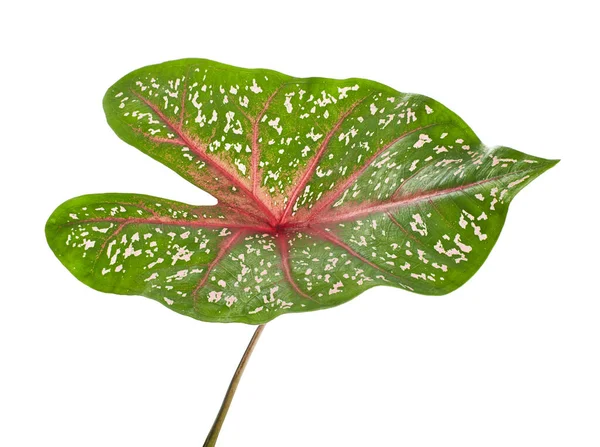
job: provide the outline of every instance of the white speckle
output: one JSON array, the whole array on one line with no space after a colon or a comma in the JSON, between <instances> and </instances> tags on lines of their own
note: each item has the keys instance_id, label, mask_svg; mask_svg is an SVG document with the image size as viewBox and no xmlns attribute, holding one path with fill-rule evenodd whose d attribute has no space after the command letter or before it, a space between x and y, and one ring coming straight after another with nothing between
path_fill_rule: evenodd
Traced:
<instances>
[{"instance_id":1,"label":"white speckle","mask_svg":"<svg viewBox=\"0 0 600 447\"><path fill-rule=\"evenodd\" d=\"M270 126L273 128L281 135L283 129L282 126L278 126L280 119L278 116L277 118L272 120L268 121L269 126Z\"/></svg>"},{"instance_id":2,"label":"white speckle","mask_svg":"<svg viewBox=\"0 0 600 447\"><path fill-rule=\"evenodd\" d=\"M257 84L255 79L253 79L252 81L253 83L251 87L250 85L250 89L253 93L257 94L262 92L263 90Z\"/></svg>"},{"instance_id":3,"label":"white speckle","mask_svg":"<svg viewBox=\"0 0 600 447\"><path fill-rule=\"evenodd\" d=\"M517 161L516 159L512 159L506 158L507 159L498 158L497 156L493 156L492 166L495 166L501 163L504 163L502 166L502 167L506 167L507 166L506 163L511 163L516 163Z\"/></svg>"},{"instance_id":4,"label":"white speckle","mask_svg":"<svg viewBox=\"0 0 600 447\"><path fill-rule=\"evenodd\" d=\"M285 107L287 112L290 113L293 111L293 107L291 103L291 96L293 95L286 95L284 106Z\"/></svg>"},{"instance_id":5,"label":"white speckle","mask_svg":"<svg viewBox=\"0 0 600 447\"><path fill-rule=\"evenodd\" d=\"M148 263L148 268L152 268L156 265L161 263L165 261L164 260L163 258L158 258L157 260L149 264Z\"/></svg>"},{"instance_id":6,"label":"white speckle","mask_svg":"<svg viewBox=\"0 0 600 447\"><path fill-rule=\"evenodd\" d=\"M145 281L147 282L148 281L156 279L158 277L158 273L154 272L156 273L154 273L144 280Z\"/></svg>"},{"instance_id":7,"label":"white speckle","mask_svg":"<svg viewBox=\"0 0 600 447\"><path fill-rule=\"evenodd\" d=\"M413 217L414 221L410 223L411 228L414 232L418 232L421 236L424 236L428 234L427 230L427 226L424 222L419 213L412 215L412 219Z\"/></svg>"},{"instance_id":8,"label":"white speckle","mask_svg":"<svg viewBox=\"0 0 600 447\"><path fill-rule=\"evenodd\" d=\"M246 174L246 167L239 159L235 159L234 162L240 172L244 175Z\"/></svg>"},{"instance_id":9,"label":"white speckle","mask_svg":"<svg viewBox=\"0 0 600 447\"><path fill-rule=\"evenodd\" d=\"M342 291L341 288L343 287L343 283L340 281L336 283L335 283L331 289L329 291L329 295L335 294L338 293Z\"/></svg>"},{"instance_id":10,"label":"white speckle","mask_svg":"<svg viewBox=\"0 0 600 447\"><path fill-rule=\"evenodd\" d=\"M471 224L474 230L474 234L478 237L480 241L486 240L488 236L487 235L482 233L481 230L480 226L478 226L473 222L471 222Z\"/></svg>"},{"instance_id":11,"label":"white speckle","mask_svg":"<svg viewBox=\"0 0 600 447\"><path fill-rule=\"evenodd\" d=\"M211 303L220 301L222 297L223 292L221 291L217 292L215 291L211 291L210 293L209 291L208 301Z\"/></svg>"},{"instance_id":12,"label":"white speckle","mask_svg":"<svg viewBox=\"0 0 600 447\"><path fill-rule=\"evenodd\" d=\"M521 183L531 176L527 175L522 178L518 180L512 182L508 184L507 188L511 188Z\"/></svg>"},{"instance_id":13,"label":"white speckle","mask_svg":"<svg viewBox=\"0 0 600 447\"><path fill-rule=\"evenodd\" d=\"M413 144L413 147L418 148L422 147L424 144L429 143L433 140L426 134L420 134L419 136L419 140Z\"/></svg>"},{"instance_id":14,"label":"white speckle","mask_svg":"<svg viewBox=\"0 0 600 447\"><path fill-rule=\"evenodd\" d=\"M472 248L472 247L461 242L461 239L459 234L456 234L455 239L454 237L454 242L458 247L460 250L466 253L467 253L471 252Z\"/></svg>"},{"instance_id":15,"label":"white speckle","mask_svg":"<svg viewBox=\"0 0 600 447\"><path fill-rule=\"evenodd\" d=\"M313 129L312 127L310 132L306 134L306 137L310 138L314 141L317 141L324 135L317 133L314 132L314 127Z\"/></svg>"},{"instance_id":16,"label":"white speckle","mask_svg":"<svg viewBox=\"0 0 600 447\"><path fill-rule=\"evenodd\" d=\"M124 258L127 258L131 256L132 255L136 257L141 255L142 251L142 249L134 250L132 242L125 250L124 254Z\"/></svg>"},{"instance_id":17,"label":"white speckle","mask_svg":"<svg viewBox=\"0 0 600 447\"><path fill-rule=\"evenodd\" d=\"M189 262L194 252L189 250L188 251L186 247L180 247L175 255L172 256L172 264L170 265L175 265L175 264L178 260L182 260L188 262Z\"/></svg>"}]
</instances>

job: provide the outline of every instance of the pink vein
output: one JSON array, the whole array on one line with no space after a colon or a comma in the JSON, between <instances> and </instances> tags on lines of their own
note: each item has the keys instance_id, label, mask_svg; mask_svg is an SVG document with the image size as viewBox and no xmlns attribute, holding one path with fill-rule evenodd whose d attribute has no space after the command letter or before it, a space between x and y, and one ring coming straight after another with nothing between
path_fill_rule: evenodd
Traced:
<instances>
[{"instance_id":1,"label":"pink vein","mask_svg":"<svg viewBox=\"0 0 600 447\"><path fill-rule=\"evenodd\" d=\"M195 305L197 298L197 294L200 289L204 286L211 272L214 268L223 258L230 250L237 240L241 236L242 232L238 232L232 234L232 235L219 250L216 256L210 263L207 268L207 270L192 292L194 303Z\"/></svg>"},{"instance_id":2,"label":"pink vein","mask_svg":"<svg viewBox=\"0 0 600 447\"><path fill-rule=\"evenodd\" d=\"M414 195L394 201L390 201L375 205L356 208L343 213L333 214L319 219L315 219L315 223L334 223L352 219L370 214L392 210L404 205L415 203L443 195L450 194L498 180L508 176L531 171L529 170L520 170L503 174L483 180L454 187L441 189Z\"/></svg>"},{"instance_id":3,"label":"pink vein","mask_svg":"<svg viewBox=\"0 0 600 447\"><path fill-rule=\"evenodd\" d=\"M259 232L271 233L273 230L271 226L266 226L246 224L226 222L203 222L195 220L180 220L161 217L153 218L129 218L107 217L105 218L94 218L82 220L74 220L62 226L69 225L75 225L89 223L102 222L106 222L128 224L146 224L169 225L190 227L197 228L235 228Z\"/></svg>"},{"instance_id":4,"label":"pink vein","mask_svg":"<svg viewBox=\"0 0 600 447\"><path fill-rule=\"evenodd\" d=\"M433 163L435 163L435 159L434 162L429 163L424 165L419 169L418 169L407 178L399 185L391 196L390 196L392 199L398 197L402 191L402 190L405 186L407 184L418 175L422 173L425 169L429 168Z\"/></svg>"},{"instance_id":5,"label":"pink vein","mask_svg":"<svg viewBox=\"0 0 600 447\"><path fill-rule=\"evenodd\" d=\"M304 298L309 300L314 301L314 300L299 288L292 275L290 264L290 259L288 243L288 238L283 234L279 234L276 238L277 244L281 255L282 267L285 277L287 281L295 292Z\"/></svg>"},{"instance_id":6,"label":"pink vein","mask_svg":"<svg viewBox=\"0 0 600 447\"><path fill-rule=\"evenodd\" d=\"M225 167L218 163L206 154L206 148L197 145L193 140L191 140L183 130L176 127L157 106L136 92L132 90L132 93L155 113L172 131L176 133L189 149L201 159L213 166L219 171L234 185L245 193L248 197L252 198L257 206L268 216L271 221L276 222L276 218L268 207L245 185L237 178L228 171Z\"/></svg>"},{"instance_id":7,"label":"pink vein","mask_svg":"<svg viewBox=\"0 0 600 447\"><path fill-rule=\"evenodd\" d=\"M181 99L180 108L179 126L178 127L180 131L183 129L183 123L185 112L185 103L187 94L188 82L189 70L190 72L191 66L187 71L185 76Z\"/></svg>"},{"instance_id":8,"label":"pink vein","mask_svg":"<svg viewBox=\"0 0 600 447\"><path fill-rule=\"evenodd\" d=\"M241 215L242 215L246 216L254 220L257 220L262 221L259 216L256 215L249 212L249 211L232 204L228 203L224 203L221 205L232 210Z\"/></svg>"},{"instance_id":9,"label":"pink vein","mask_svg":"<svg viewBox=\"0 0 600 447\"><path fill-rule=\"evenodd\" d=\"M96 202L96 205L113 205L132 206L145 211L158 219L171 219L167 217L161 217L156 211L149 208L140 202L136 203L116 202L110 201L112 202ZM259 220L256 215L254 215L245 210L230 204L225 203L221 206L228 208L237 213L248 217L255 220ZM272 231L272 227L248 225L248 229L253 229L265 231ZM204 212L204 207L196 207L192 209L193 213L200 215ZM216 225L216 228L224 228L228 225L224 225L221 227ZM244 224L231 223L234 225L246 225ZM196 220L190 222L200 222ZM221 223L220 222L215 224L217 225ZM188 220L181 222L188 222Z\"/></svg>"},{"instance_id":10,"label":"pink vein","mask_svg":"<svg viewBox=\"0 0 600 447\"><path fill-rule=\"evenodd\" d=\"M259 181L258 176L259 158L260 160L259 146L258 142L259 126L260 121L266 112L272 101L276 95L281 89L283 85L275 90L268 98L259 114L257 116L252 122L252 144L251 161L252 183L252 193L256 195Z\"/></svg>"},{"instance_id":11,"label":"pink vein","mask_svg":"<svg viewBox=\"0 0 600 447\"><path fill-rule=\"evenodd\" d=\"M141 130L134 127L130 124L129 126L131 130L137 133L142 135L146 138L153 142L160 143L167 143L179 145L185 145L184 141L178 138L174 138L156 137Z\"/></svg>"},{"instance_id":12,"label":"pink vein","mask_svg":"<svg viewBox=\"0 0 600 447\"><path fill-rule=\"evenodd\" d=\"M329 206L349 187L364 173L379 156L395 144L413 133L418 132L432 126L437 124L430 124L432 125L423 126L404 133L379 149L358 169L343 183L332 191L324 201L317 205L309 215L306 220L311 221L315 215L317 215Z\"/></svg>"},{"instance_id":13,"label":"pink vein","mask_svg":"<svg viewBox=\"0 0 600 447\"><path fill-rule=\"evenodd\" d=\"M423 245L423 242L416 237L414 235L409 233L398 221L390 212L386 213L388 217L404 234L415 242L421 244L419 245Z\"/></svg>"},{"instance_id":14,"label":"pink vein","mask_svg":"<svg viewBox=\"0 0 600 447\"><path fill-rule=\"evenodd\" d=\"M422 247L426 249L429 248L425 243L425 242L418 238L403 227L393 215L389 212L386 213L389 219L409 238L417 245Z\"/></svg>"},{"instance_id":15,"label":"pink vein","mask_svg":"<svg viewBox=\"0 0 600 447\"><path fill-rule=\"evenodd\" d=\"M429 205L434 209L447 224L451 225L451 224L444 214L441 211L435 202L430 198L428 200Z\"/></svg>"},{"instance_id":16,"label":"pink vein","mask_svg":"<svg viewBox=\"0 0 600 447\"><path fill-rule=\"evenodd\" d=\"M330 232L317 228L311 227L308 233L313 233L322 238L338 246L346 251L354 257L360 260L371 267L397 279L403 279L398 276L386 270L374 263L370 261L361 255L348 245L340 239Z\"/></svg>"},{"instance_id":17,"label":"pink vein","mask_svg":"<svg viewBox=\"0 0 600 447\"><path fill-rule=\"evenodd\" d=\"M124 222L119 225L104 241L101 245L96 257L96 261L94 262L93 269L95 269L97 263L100 257L104 252L104 250L108 242L120 234L123 229L126 225L128 223Z\"/></svg>"},{"instance_id":18,"label":"pink vein","mask_svg":"<svg viewBox=\"0 0 600 447\"><path fill-rule=\"evenodd\" d=\"M323 155L328 148L330 140L333 136L340 128L346 119L355 109L359 105L370 95L366 95L366 96L352 104L347 111L343 113L328 133L317 151L317 152L308 165L293 191L282 215L280 221L280 223L284 222L286 218L290 213L298 197L307 184L310 179L314 174L314 172Z\"/></svg>"}]
</instances>

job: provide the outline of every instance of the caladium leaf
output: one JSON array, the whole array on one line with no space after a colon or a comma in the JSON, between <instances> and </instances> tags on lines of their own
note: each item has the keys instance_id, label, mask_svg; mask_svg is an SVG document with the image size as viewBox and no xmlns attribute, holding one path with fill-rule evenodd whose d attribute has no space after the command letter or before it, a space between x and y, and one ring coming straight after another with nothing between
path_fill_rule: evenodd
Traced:
<instances>
[{"instance_id":1,"label":"caladium leaf","mask_svg":"<svg viewBox=\"0 0 600 447\"><path fill-rule=\"evenodd\" d=\"M308 311L336 306L379 284L435 296L451 292L466 282L483 263L499 236L511 200L523 187L556 163L503 147L486 147L460 118L435 100L421 95L405 94L376 82L360 79L293 78L270 70L237 68L202 59L186 59L143 68L120 79L105 95L104 106L108 122L120 138L163 163L219 200L218 206L192 206L158 198L134 194L104 194L79 197L62 204L51 216L46 227L48 242L63 264L81 281L100 291L148 296L178 312L204 321L264 323L283 313Z\"/></svg>"}]
</instances>

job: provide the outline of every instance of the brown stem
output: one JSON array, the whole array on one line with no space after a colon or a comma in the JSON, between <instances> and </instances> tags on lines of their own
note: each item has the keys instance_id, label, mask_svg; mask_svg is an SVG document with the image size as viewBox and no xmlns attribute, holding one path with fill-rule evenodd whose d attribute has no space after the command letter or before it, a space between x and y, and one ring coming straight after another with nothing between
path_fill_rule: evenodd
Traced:
<instances>
[{"instance_id":1,"label":"brown stem","mask_svg":"<svg viewBox=\"0 0 600 447\"><path fill-rule=\"evenodd\" d=\"M265 326L263 323L257 327L252 338L249 343L243 356L233 376L227 391L220 409L204 444L204 447L213 447L215 446L221 429L234 396L241 377L252 353L254 348L258 341Z\"/></svg>"}]
</instances>

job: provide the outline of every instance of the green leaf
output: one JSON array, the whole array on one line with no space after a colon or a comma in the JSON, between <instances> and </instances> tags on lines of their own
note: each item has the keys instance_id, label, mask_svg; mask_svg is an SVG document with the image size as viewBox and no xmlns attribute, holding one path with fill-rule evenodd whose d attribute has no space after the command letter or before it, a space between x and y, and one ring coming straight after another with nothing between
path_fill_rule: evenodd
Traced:
<instances>
[{"instance_id":1,"label":"green leaf","mask_svg":"<svg viewBox=\"0 0 600 447\"><path fill-rule=\"evenodd\" d=\"M294 78L270 70L238 68L202 59L185 59L142 68L120 79L105 95L104 106L108 122L120 138L154 158L218 199L218 206L193 206L158 198L133 194L104 194L79 197L62 204L51 216L46 227L47 240L58 258L79 280L100 291L150 297L178 312L204 321L264 323L283 313L308 311L336 306L379 284L431 295L447 294L464 284L483 263L499 236L511 200L523 187L556 163L503 147L486 147L460 118L438 102L425 96L401 93L379 83L361 79Z\"/></svg>"}]
</instances>

